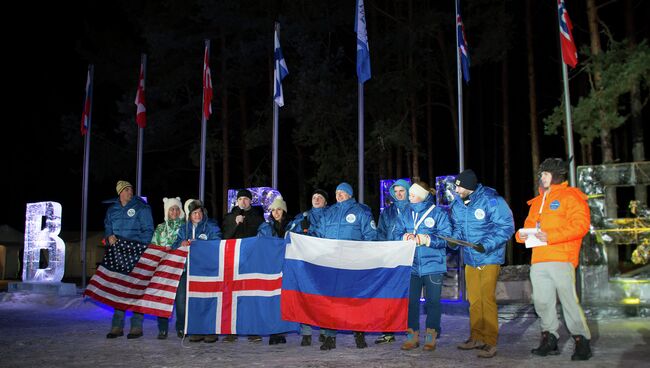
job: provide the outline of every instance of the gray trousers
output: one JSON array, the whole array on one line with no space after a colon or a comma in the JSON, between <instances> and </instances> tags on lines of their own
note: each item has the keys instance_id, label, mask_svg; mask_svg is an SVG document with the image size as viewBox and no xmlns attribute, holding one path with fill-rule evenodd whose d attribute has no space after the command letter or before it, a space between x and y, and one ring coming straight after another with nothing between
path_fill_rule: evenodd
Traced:
<instances>
[{"instance_id":1,"label":"gray trousers","mask_svg":"<svg viewBox=\"0 0 650 368\"><path fill-rule=\"evenodd\" d=\"M559 337L558 331L559 323L556 306L558 297L561 304L566 326L572 335L581 335L588 339L592 338L582 309L579 303L575 287L575 270L572 263L566 262L540 262L532 265L530 269L530 277L532 285L534 307L541 320L540 324L542 331L547 331Z\"/></svg>"}]
</instances>

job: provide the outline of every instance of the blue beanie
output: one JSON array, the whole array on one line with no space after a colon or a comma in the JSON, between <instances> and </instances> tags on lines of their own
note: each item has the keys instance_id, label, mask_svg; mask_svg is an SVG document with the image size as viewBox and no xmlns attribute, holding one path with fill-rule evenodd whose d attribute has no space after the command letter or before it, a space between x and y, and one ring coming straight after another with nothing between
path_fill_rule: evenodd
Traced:
<instances>
[{"instance_id":1,"label":"blue beanie","mask_svg":"<svg viewBox=\"0 0 650 368\"><path fill-rule=\"evenodd\" d=\"M351 185L345 182L342 182L337 186L336 191L341 190L347 193L351 196L353 196L353 189Z\"/></svg>"}]
</instances>

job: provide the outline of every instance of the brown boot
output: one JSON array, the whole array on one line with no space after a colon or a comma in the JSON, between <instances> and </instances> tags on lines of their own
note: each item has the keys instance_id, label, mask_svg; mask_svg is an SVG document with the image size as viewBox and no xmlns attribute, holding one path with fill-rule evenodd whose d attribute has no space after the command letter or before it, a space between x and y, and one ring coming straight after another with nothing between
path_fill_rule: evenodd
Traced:
<instances>
[{"instance_id":1,"label":"brown boot","mask_svg":"<svg viewBox=\"0 0 650 368\"><path fill-rule=\"evenodd\" d=\"M474 339L470 337L470 338L463 343L458 345L457 348L463 350L481 349L485 344L480 340L476 339Z\"/></svg>"},{"instance_id":2,"label":"brown boot","mask_svg":"<svg viewBox=\"0 0 650 368\"><path fill-rule=\"evenodd\" d=\"M436 348L437 331L434 329L427 328L426 330L425 343L423 349L425 351L434 351Z\"/></svg>"},{"instance_id":3,"label":"brown boot","mask_svg":"<svg viewBox=\"0 0 650 368\"><path fill-rule=\"evenodd\" d=\"M402 350L412 350L418 347L419 347L419 332L417 331L413 331L411 328L407 329L407 339L401 347Z\"/></svg>"},{"instance_id":4,"label":"brown boot","mask_svg":"<svg viewBox=\"0 0 650 368\"><path fill-rule=\"evenodd\" d=\"M142 328L131 328L131 329L127 335L127 339L136 339L143 336L143 332Z\"/></svg>"},{"instance_id":5,"label":"brown boot","mask_svg":"<svg viewBox=\"0 0 650 368\"><path fill-rule=\"evenodd\" d=\"M116 327L112 327L110 331L106 336L107 339L112 339L123 336L124 335L123 330L122 328Z\"/></svg>"}]
</instances>

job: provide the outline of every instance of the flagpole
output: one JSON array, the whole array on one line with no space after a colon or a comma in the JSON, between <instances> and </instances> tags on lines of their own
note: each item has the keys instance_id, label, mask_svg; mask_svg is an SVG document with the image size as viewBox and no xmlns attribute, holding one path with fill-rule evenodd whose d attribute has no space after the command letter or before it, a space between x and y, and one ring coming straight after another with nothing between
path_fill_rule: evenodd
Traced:
<instances>
[{"instance_id":1,"label":"flagpole","mask_svg":"<svg viewBox=\"0 0 650 368\"><path fill-rule=\"evenodd\" d=\"M83 166L82 185L82 206L80 247L81 269L81 285L82 289L86 289L86 257L87 235L87 219L88 197L88 179L89 169L90 147L91 119L92 121L92 98L94 71L94 65L89 63L88 72L88 81L90 93L85 97L90 99L90 108L88 112L87 129L85 134Z\"/></svg>"},{"instance_id":2,"label":"flagpole","mask_svg":"<svg viewBox=\"0 0 650 368\"><path fill-rule=\"evenodd\" d=\"M562 62L562 67L564 91L564 100L566 120L566 133L568 157L569 165L570 185L576 187L576 174L573 143L572 124L571 105L568 78L568 69L566 63Z\"/></svg>"},{"instance_id":3,"label":"flagpole","mask_svg":"<svg viewBox=\"0 0 650 368\"><path fill-rule=\"evenodd\" d=\"M143 151L144 129L138 125L137 152L136 177L136 195L141 197L142 181L142 165ZM142 89L144 93L144 84L146 80L146 73L147 55L143 53L141 56L142 80L143 85ZM137 118L137 111L136 113L136 120ZM139 79L138 83L141 83Z\"/></svg>"},{"instance_id":4,"label":"flagpole","mask_svg":"<svg viewBox=\"0 0 650 368\"><path fill-rule=\"evenodd\" d=\"M359 190L358 201L360 203L364 203L364 154L365 150L364 145L364 87L363 83L359 82L358 85L358 192Z\"/></svg>"},{"instance_id":5,"label":"flagpole","mask_svg":"<svg viewBox=\"0 0 650 368\"><path fill-rule=\"evenodd\" d=\"M278 186L278 150L279 108L278 104L273 97L273 121L272 144L272 188L277 190ZM276 78L278 78L277 74L279 73L279 67L278 62L274 56L274 74L273 83L276 84L277 82ZM274 37L274 51L275 49L275 37L279 38L280 34L280 26L279 22L275 22L275 30L276 34Z\"/></svg>"},{"instance_id":6,"label":"flagpole","mask_svg":"<svg viewBox=\"0 0 650 368\"><path fill-rule=\"evenodd\" d=\"M206 149L207 121L204 109L205 99L205 93L203 93L202 102L202 110L201 114L202 118L201 129L201 136L200 159L200 167L199 190L199 198L201 202L204 202L205 184ZM210 53L210 40L205 40L205 47L208 56ZM204 65L206 60L204 55Z\"/></svg>"},{"instance_id":7,"label":"flagpole","mask_svg":"<svg viewBox=\"0 0 650 368\"><path fill-rule=\"evenodd\" d=\"M458 1L455 1L456 10L455 15L456 42L457 79L457 87L458 95L457 93L458 107L458 142L459 164L459 172L464 171L465 164L464 159L464 142L463 119L463 102L462 95L463 91L462 82L461 59L459 46L458 17L459 12L458 5Z\"/></svg>"}]
</instances>

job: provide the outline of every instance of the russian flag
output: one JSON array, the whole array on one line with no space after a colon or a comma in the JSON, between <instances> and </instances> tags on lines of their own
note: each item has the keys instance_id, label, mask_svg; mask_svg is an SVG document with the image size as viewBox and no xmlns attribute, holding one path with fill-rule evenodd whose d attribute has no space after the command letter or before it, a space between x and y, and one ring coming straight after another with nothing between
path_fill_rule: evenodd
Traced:
<instances>
[{"instance_id":1,"label":"russian flag","mask_svg":"<svg viewBox=\"0 0 650 368\"><path fill-rule=\"evenodd\" d=\"M291 233L291 243L287 245L282 286L281 307L282 319L331 329L374 332L401 331L407 330L408 292L411 268L415 247L413 242L396 241L384 242L335 240L318 238Z\"/></svg>"}]
</instances>

